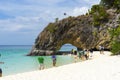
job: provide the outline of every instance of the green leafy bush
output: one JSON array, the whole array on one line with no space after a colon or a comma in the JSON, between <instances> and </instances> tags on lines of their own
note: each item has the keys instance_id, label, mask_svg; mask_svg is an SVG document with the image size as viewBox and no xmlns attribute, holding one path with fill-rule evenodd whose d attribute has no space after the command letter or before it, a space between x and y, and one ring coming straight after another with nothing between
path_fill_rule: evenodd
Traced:
<instances>
[{"instance_id":1,"label":"green leafy bush","mask_svg":"<svg viewBox=\"0 0 120 80\"><path fill-rule=\"evenodd\" d=\"M111 7L120 9L120 0L101 0L100 5L105 6L103 7L111 8Z\"/></svg>"},{"instance_id":2,"label":"green leafy bush","mask_svg":"<svg viewBox=\"0 0 120 80\"><path fill-rule=\"evenodd\" d=\"M89 11L89 14L92 14L93 18L93 25L96 26L100 26L100 24L108 20L108 15L105 8L103 6L99 5L93 5L91 9L91 11Z\"/></svg>"},{"instance_id":3,"label":"green leafy bush","mask_svg":"<svg viewBox=\"0 0 120 80\"><path fill-rule=\"evenodd\" d=\"M113 6L115 0L101 0L100 4L103 6L108 7L108 8L112 6Z\"/></svg>"},{"instance_id":4,"label":"green leafy bush","mask_svg":"<svg viewBox=\"0 0 120 80\"><path fill-rule=\"evenodd\" d=\"M120 25L118 28L110 30L111 38L112 36L113 40L111 43L111 48L112 46L111 52L114 54L112 55L116 55L120 54L120 38L119 40L120 32Z\"/></svg>"},{"instance_id":5,"label":"green leafy bush","mask_svg":"<svg viewBox=\"0 0 120 80\"><path fill-rule=\"evenodd\" d=\"M120 9L120 0L115 0L114 3L113 7L118 8L116 9Z\"/></svg>"},{"instance_id":6,"label":"green leafy bush","mask_svg":"<svg viewBox=\"0 0 120 80\"><path fill-rule=\"evenodd\" d=\"M114 41L112 44L112 48L111 53L112 51L113 55L117 55L120 54L120 41Z\"/></svg>"},{"instance_id":7,"label":"green leafy bush","mask_svg":"<svg viewBox=\"0 0 120 80\"><path fill-rule=\"evenodd\" d=\"M55 23L51 23L45 28L52 33L54 33L57 29L58 28Z\"/></svg>"}]
</instances>

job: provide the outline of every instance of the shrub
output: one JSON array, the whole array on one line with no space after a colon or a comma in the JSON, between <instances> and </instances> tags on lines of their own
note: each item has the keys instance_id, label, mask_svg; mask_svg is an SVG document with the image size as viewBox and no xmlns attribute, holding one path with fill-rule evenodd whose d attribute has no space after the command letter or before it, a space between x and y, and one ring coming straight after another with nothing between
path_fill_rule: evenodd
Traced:
<instances>
[{"instance_id":1,"label":"shrub","mask_svg":"<svg viewBox=\"0 0 120 80\"><path fill-rule=\"evenodd\" d=\"M93 5L91 9L92 10L88 12L91 14L92 14L93 18L93 25L96 26L100 26L101 23L108 20L108 15L105 8L103 6L99 5Z\"/></svg>"},{"instance_id":2,"label":"shrub","mask_svg":"<svg viewBox=\"0 0 120 80\"><path fill-rule=\"evenodd\" d=\"M115 0L101 0L100 5L104 6L109 8L113 6Z\"/></svg>"},{"instance_id":3,"label":"shrub","mask_svg":"<svg viewBox=\"0 0 120 80\"><path fill-rule=\"evenodd\" d=\"M120 9L120 0L115 0L114 3L113 7L118 8L116 9Z\"/></svg>"},{"instance_id":4,"label":"shrub","mask_svg":"<svg viewBox=\"0 0 120 80\"><path fill-rule=\"evenodd\" d=\"M45 28L52 33L54 33L56 31L57 27L55 24L56 23L51 23Z\"/></svg>"},{"instance_id":5,"label":"shrub","mask_svg":"<svg viewBox=\"0 0 120 80\"><path fill-rule=\"evenodd\" d=\"M120 54L120 38L119 40L120 32L120 25L118 28L110 30L111 38L112 36L113 41L111 41L111 48L112 46L111 52L114 54L112 55L116 55Z\"/></svg>"},{"instance_id":6,"label":"shrub","mask_svg":"<svg viewBox=\"0 0 120 80\"><path fill-rule=\"evenodd\" d=\"M111 52L114 54L111 55L116 55L120 54L120 41L114 41L112 44L112 48Z\"/></svg>"},{"instance_id":7,"label":"shrub","mask_svg":"<svg viewBox=\"0 0 120 80\"><path fill-rule=\"evenodd\" d=\"M120 0L101 0L100 5L105 6L103 7L111 8L111 7L115 8L120 9Z\"/></svg>"}]
</instances>

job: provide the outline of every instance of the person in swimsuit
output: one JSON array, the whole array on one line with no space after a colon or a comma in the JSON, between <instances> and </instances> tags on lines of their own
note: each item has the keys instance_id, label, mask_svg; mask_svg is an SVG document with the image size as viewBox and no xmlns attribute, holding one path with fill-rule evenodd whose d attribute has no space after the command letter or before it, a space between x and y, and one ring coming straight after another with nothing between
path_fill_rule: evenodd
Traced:
<instances>
[{"instance_id":1,"label":"person in swimsuit","mask_svg":"<svg viewBox=\"0 0 120 80\"><path fill-rule=\"evenodd\" d=\"M52 54L54 55L51 56L53 63L54 68L56 65L56 55Z\"/></svg>"},{"instance_id":2,"label":"person in swimsuit","mask_svg":"<svg viewBox=\"0 0 120 80\"><path fill-rule=\"evenodd\" d=\"M44 69L44 58L42 57L38 57L38 61L40 65L39 64L39 68L40 70Z\"/></svg>"}]
</instances>

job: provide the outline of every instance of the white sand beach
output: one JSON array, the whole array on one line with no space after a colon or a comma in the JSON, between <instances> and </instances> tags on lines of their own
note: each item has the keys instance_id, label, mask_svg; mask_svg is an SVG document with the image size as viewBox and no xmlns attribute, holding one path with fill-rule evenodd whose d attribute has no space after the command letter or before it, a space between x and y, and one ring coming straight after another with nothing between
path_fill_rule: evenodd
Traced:
<instances>
[{"instance_id":1,"label":"white sand beach","mask_svg":"<svg viewBox=\"0 0 120 80\"><path fill-rule=\"evenodd\" d=\"M14 75L4 76L0 78L0 80L120 80L120 56L109 56L110 52L107 52L106 50L105 55L99 54L99 52L94 52L94 58L90 60L82 61L83 62L74 63L62 66L52 68L43 70L40 71L40 70L29 72L21 73Z\"/></svg>"}]
</instances>

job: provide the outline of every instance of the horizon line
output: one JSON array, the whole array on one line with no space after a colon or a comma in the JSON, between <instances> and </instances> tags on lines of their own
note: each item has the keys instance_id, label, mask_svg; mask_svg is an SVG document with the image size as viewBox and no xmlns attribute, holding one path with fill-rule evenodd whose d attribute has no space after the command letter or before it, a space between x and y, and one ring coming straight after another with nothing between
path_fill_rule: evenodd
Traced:
<instances>
[{"instance_id":1,"label":"horizon line","mask_svg":"<svg viewBox=\"0 0 120 80\"><path fill-rule=\"evenodd\" d=\"M21 44L23 45L19 44L21 45L18 44L14 45L8 45L4 44L6 45L0 45L1 46L34 46L31 44L32 45L27 45Z\"/></svg>"}]
</instances>

